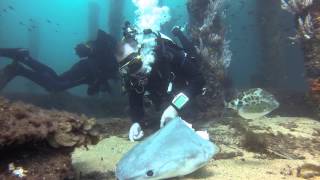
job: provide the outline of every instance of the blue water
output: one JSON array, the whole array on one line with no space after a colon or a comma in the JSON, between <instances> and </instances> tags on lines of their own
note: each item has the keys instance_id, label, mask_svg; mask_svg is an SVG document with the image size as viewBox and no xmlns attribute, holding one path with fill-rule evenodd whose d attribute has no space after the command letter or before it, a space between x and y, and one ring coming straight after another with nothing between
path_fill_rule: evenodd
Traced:
<instances>
[{"instance_id":1,"label":"blue water","mask_svg":"<svg viewBox=\"0 0 320 180\"><path fill-rule=\"evenodd\" d=\"M98 18L98 27L108 32L111 24L120 28L125 20L134 21L136 7L132 4L131 0L124 0L123 12L115 11L117 16L121 16L122 22L109 22L110 18L109 15L112 10L112 5L116 0L78 0L74 1L58 0L53 1L49 0L30 0L26 1L22 0L1 0L0 5L1 9L0 14L0 47L21 47L30 49L32 56L56 70L59 74L69 69L78 59L73 50L76 44L95 38L95 34L90 33L89 20L90 4L94 4L98 5L98 12L95 11ZM173 10L171 14L179 16L177 22L180 26L185 24L187 15L184 0L175 1L165 0L160 2L165 5L169 5ZM22 78L17 78L4 90L9 91L36 91L43 92L38 86L31 82ZM79 94L85 94L85 87L77 87L72 92ZM37 26L32 31L28 31L28 26ZM0 62L1 67L10 61L6 60ZM11 6L14 10L8 8Z\"/></svg>"},{"instance_id":2,"label":"blue water","mask_svg":"<svg viewBox=\"0 0 320 180\"><path fill-rule=\"evenodd\" d=\"M78 59L73 50L76 44L80 42L84 42L95 37L95 29L99 28L109 32L111 26L120 28L125 20L134 21L136 7L132 4L131 0L124 0L123 6L123 10L115 10L112 5L118 0L75 0L71 1L61 0L0 0L0 47L21 47L30 49L32 56L56 70L59 73L64 72L74 64ZM256 10L258 0L247 0L245 1L230 1L229 7L226 11L226 16L225 23L227 27L227 39L231 40L231 48L233 56L230 68L228 70L231 77L236 88L248 88L253 86L252 79L260 70L258 67L265 55L264 48L261 42L261 34L257 25L262 19L252 12ZM303 60L299 45L292 45L284 39L283 44L282 67L286 67L284 74L279 75L279 78L274 86L285 89L305 90L305 83L303 79ZM185 26L188 21L188 17L186 5L186 0L161 0L161 5L169 6L171 10L171 15L176 25ZM42 89L33 83L22 78L17 78L4 90L9 91L28 91L45 93ZM292 19L289 14L284 13L280 18L285 19L281 22L293 28ZM71 92L84 96L86 88L83 86L72 89ZM110 13L117 13L116 16L120 16L120 21L115 22L111 22ZM0 68L11 61L9 60L0 61ZM293 34L288 33L282 33L283 39ZM90 16L99 18L94 22L90 20ZM169 34L170 28L164 30L164 33ZM113 35L119 38L120 31ZM29 26L35 26L36 28L29 30ZM90 10L93 4L97 9ZM14 8L10 10L10 6ZM96 27L92 25L96 23Z\"/></svg>"}]
</instances>

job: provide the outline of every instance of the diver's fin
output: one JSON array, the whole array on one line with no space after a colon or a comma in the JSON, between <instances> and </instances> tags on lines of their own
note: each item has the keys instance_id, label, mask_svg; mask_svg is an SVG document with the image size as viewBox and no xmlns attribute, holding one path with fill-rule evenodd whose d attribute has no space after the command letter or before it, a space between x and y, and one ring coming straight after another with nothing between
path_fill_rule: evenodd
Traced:
<instances>
[{"instance_id":1,"label":"diver's fin","mask_svg":"<svg viewBox=\"0 0 320 180\"><path fill-rule=\"evenodd\" d=\"M19 48L0 48L0 56L10 58L14 60L16 60L20 61L26 59L28 56L29 58L29 51L27 49Z\"/></svg>"},{"instance_id":2,"label":"diver's fin","mask_svg":"<svg viewBox=\"0 0 320 180\"><path fill-rule=\"evenodd\" d=\"M6 67L0 70L0 92L16 75L17 69L19 65L17 62L15 62L11 64L6 66Z\"/></svg>"}]
</instances>

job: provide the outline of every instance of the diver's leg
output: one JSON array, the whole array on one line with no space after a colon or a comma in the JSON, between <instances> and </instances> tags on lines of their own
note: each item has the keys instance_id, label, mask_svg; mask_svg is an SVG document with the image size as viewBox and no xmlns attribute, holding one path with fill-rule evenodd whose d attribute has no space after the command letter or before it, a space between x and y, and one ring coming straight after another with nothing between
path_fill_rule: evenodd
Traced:
<instances>
[{"instance_id":1,"label":"diver's leg","mask_svg":"<svg viewBox=\"0 0 320 180\"><path fill-rule=\"evenodd\" d=\"M54 84L53 81L55 77L48 76L45 74L40 73L29 69L17 62L15 62L11 64L6 66L5 68L0 71L0 90L1 90L13 79L17 76L21 76L26 78L32 81L46 89L46 90L51 91L52 88Z\"/></svg>"},{"instance_id":2,"label":"diver's leg","mask_svg":"<svg viewBox=\"0 0 320 180\"><path fill-rule=\"evenodd\" d=\"M37 60L36 60L29 56L28 58L21 62L24 64L29 67L33 70L39 72L49 74L52 76L54 76L58 77L57 73L51 68L48 66L42 63Z\"/></svg>"},{"instance_id":3,"label":"diver's leg","mask_svg":"<svg viewBox=\"0 0 320 180\"><path fill-rule=\"evenodd\" d=\"M27 49L19 48L0 48L0 56L7 57L24 64L31 68L32 70L42 72L48 73L54 76L54 75L57 76L55 72L49 67L32 58L30 55L28 50Z\"/></svg>"},{"instance_id":4,"label":"diver's leg","mask_svg":"<svg viewBox=\"0 0 320 180\"><path fill-rule=\"evenodd\" d=\"M22 66L23 68L18 71L17 75L24 77L30 80L39 85L45 89L49 92L53 93L60 92L79 85L85 83L81 80L77 81L73 81L63 80L59 79L59 77L53 76L47 73L41 73L30 70Z\"/></svg>"},{"instance_id":5,"label":"diver's leg","mask_svg":"<svg viewBox=\"0 0 320 180\"><path fill-rule=\"evenodd\" d=\"M196 56L197 54L196 48L195 47L192 43L183 33L180 29L179 27L175 26L172 30L173 35L177 37L181 43L181 44L185 50L193 56Z\"/></svg>"},{"instance_id":6,"label":"diver's leg","mask_svg":"<svg viewBox=\"0 0 320 180\"><path fill-rule=\"evenodd\" d=\"M43 72L30 70L30 69L25 67L25 66L19 64L17 69L16 70L15 75L17 76L21 76L28 79L37 84L45 89L50 92L56 92L58 88L58 83L57 85L58 80L58 76L52 75L51 73L47 73Z\"/></svg>"},{"instance_id":7,"label":"diver's leg","mask_svg":"<svg viewBox=\"0 0 320 180\"><path fill-rule=\"evenodd\" d=\"M67 71L61 74L58 78L59 81L58 86L60 90L63 90L78 86L78 85L85 84L90 84L90 79L89 75L90 71L90 67L88 63L90 63L90 61L88 60L81 60L75 64Z\"/></svg>"},{"instance_id":8,"label":"diver's leg","mask_svg":"<svg viewBox=\"0 0 320 180\"><path fill-rule=\"evenodd\" d=\"M36 71L31 70L22 65L17 62L15 62L11 64L6 66L5 68L0 71L0 90L2 90L13 78L17 76L21 76L26 78L32 81L45 89L49 92L58 92L77 86L81 84L86 84L85 79L81 79L77 80L60 79L59 76L54 75L51 73Z\"/></svg>"}]
</instances>

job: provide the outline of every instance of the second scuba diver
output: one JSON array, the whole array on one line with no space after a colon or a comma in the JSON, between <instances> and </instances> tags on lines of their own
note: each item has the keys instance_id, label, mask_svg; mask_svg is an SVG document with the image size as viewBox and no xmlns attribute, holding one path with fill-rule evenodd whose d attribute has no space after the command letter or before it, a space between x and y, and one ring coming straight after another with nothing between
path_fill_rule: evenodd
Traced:
<instances>
[{"instance_id":1,"label":"second scuba diver","mask_svg":"<svg viewBox=\"0 0 320 180\"><path fill-rule=\"evenodd\" d=\"M119 62L120 74L125 78L125 86L128 93L130 110L130 117L133 123L129 131L129 139L133 141L141 139L144 135L143 128L147 126L150 122L144 118L144 97L147 96L155 106L158 111L163 103L167 105L161 116L160 127L162 127L170 120L178 116L179 112L183 110L186 104L196 96L202 93L205 81L199 69L199 56L191 42L187 39L179 28L175 27L172 32L179 40L184 48L180 47L167 37L159 33L157 34L148 29L143 32L146 34L153 34L156 38L156 45L154 49L155 62L149 67L145 66L143 62L144 60L140 55L140 51L138 43L136 39L137 31L127 22L124 28L124 38L119 52L117 58ZM149 72L146 68L152 68ZM170 99L168 103L167 99Z\"/></svg>"},{"instance_id":2,"label":"second scuba diver","mask_svg":"<svg viewBox=\"0 0 320 180\"><path fill-rule=\"evenodd\" d=\"M84 84L88 85L87 94L90 95L94 95L99 92L110 91L110 87L107 80L114 79L118 79L118 64L115 57L115 53L117 46L116 40L108 34L101 30L98 30L97 38L95 41L91 41L85 44L78 44L75 48L76 54L79 56L80 60L67 71L60 75L59 75L49 67L32 58L27 50L18 48L14 49L10 48L0 48L0 56L10 58L15 61L0 71L0 90L4 88L7 84L9 82L17 76L22 76L34 82L50 92L59 92Z\"/></svg>"}]
</instances>

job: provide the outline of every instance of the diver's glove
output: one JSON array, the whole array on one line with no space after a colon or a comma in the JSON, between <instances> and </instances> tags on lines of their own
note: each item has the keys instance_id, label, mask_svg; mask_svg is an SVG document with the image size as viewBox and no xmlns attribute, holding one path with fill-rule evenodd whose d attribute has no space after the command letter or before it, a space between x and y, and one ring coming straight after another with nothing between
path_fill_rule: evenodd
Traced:
<instances>
[{"instance_id":1,"label":"diver's glove","mask_svg":"<svg viewBox=\"0 0 320 180\"><path fill-rule=\"evenodd\" d=\"M170 106L166 108L161 117L160 126L161 129L166 123L175 118L178 116L178 113L176 109L171 105Z\"/></svg>"},{"instance_id":2,"label":"diver's glove","mask_svg":"<svg viewBox=\"0 0 320 180\"><path fill-rule=\"evenodd\" d=\"M144 133L139 123L135 123L130 127L129 134L129 138L131 142L134 142L136 140L140 140L144 135Z\"/></svg>"},{"instance_id":3,"label":"diver's glove","mask_svg":"<svg viewBox=\"0 0 320 180\"><path fill-rule=\"evenodd\" d=\"M176 95L172 101L170 106L166 108L161 117L160 124L160 128L162 128L166 123L175 118L178 116L178 111L180 111L189 100L188 96L187 96L182 92L177 95Z\"/></svg>"}]
</instances>

